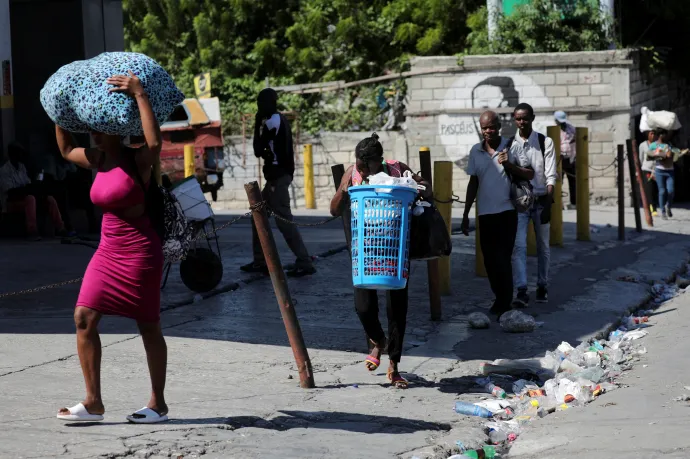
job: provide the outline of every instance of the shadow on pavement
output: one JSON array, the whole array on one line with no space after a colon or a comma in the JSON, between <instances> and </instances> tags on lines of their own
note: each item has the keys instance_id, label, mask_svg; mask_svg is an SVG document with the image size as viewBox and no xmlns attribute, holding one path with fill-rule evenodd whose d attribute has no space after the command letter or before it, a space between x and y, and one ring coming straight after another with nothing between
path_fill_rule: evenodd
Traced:
<instances>
[{"instance_id":1,"label":"shadow on pavement","mask_svg":"<svg viewBox=\"0 0 690 459\"><path fill-rule=\"evenodd\" d=\"M466 315L475 311L487 312L493 299L487 279L475 277L474 236L453 236L454 246L451 280L453 295L442 299L444 318L454 320L439 323L430 321L429 314L426 262L414 262L412 267L406 352L415 347L416 356L447 357L450 350L461 360L492 360L498 358L525 358L537 356L565 341L577 343L582 337L601 329L621 315L620 308L608 307L615 298L608 294L597 301L574 307L573 299L590 297L602 282L617 286L622 296L644 287L639 284L617 281L612 274L617 268L633 264L646 257L639 247L656 252L668 244L687 242L687 236L662 232L645 232L649 238L642 244L623 244L615 242L616 228L602 227L592 235L593 242L574 242L575 225L567 222L564 226L565 248L552 247L553 272L547 305L533 303L525 311L545 324L533 333L516 335L504 333L494 320L489 330L470 330L466 322ZM281 346L289 346L270 280L266 278L244 285L238 290L165 312L162 318L166 336ZM291 293L307 345L310 350L366 351L364 334L355 313L349 258L344 252L321 260L316 265L318 272L313 276L288 281ZM0 301L0 334L71 334L75 331L72 319L73 305L78 292L78 284ZM245 222L229 228L224 235L224 261L227 280L242 280L237 268L251 256L249 223ZM311 252L343 244L344 238L341 222L336 220L323 227L301 229ZM461 330L454 348L444 350L424 344L445 324L457 324ZM101 333L136 334L136 328L132 322L119 318L103 318ZM18 272L11 265L25 263L0 256L6 281ZM59 267L66 260L49 260L46 266L31 265L30 271L52 269L54 275L60 274ZM76 259L88 261L91 252L85 247L61 249L87 251L69 261L77 263L76 273L83 272ZM535 279L536 258L528 257L529 279ZM385 300L380 297L381 320L386 331ZM639 235L628 228L628 239ZM275 231L276 242L284 244L281 236ZM667 255L680 259L686 252ZM5 282L5 291L14 283Z\"/></svg>"}]
</instances>

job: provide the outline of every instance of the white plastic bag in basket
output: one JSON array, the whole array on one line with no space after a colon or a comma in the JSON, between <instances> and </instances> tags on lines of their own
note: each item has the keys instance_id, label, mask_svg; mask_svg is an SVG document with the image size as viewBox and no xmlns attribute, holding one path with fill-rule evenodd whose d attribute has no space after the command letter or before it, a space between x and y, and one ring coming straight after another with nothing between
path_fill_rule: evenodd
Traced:
<instances>
[{"instance_id":1,"label":"white plastic bag in basket","mask_svg":"<svg viewBox=\"0 0 690 459\"><path fill-rule=\"evenodd\" d=\"M419 185L412 177L412 173L406 170L402 177L393 177L383 172L381 172L369 177L368 184L371 185L385 185L402 186L418 190L422 190L426 189L423 185ZM383 192L388 191L385 189L376 189L377 192Z\"/></svg>"}]
</instances>

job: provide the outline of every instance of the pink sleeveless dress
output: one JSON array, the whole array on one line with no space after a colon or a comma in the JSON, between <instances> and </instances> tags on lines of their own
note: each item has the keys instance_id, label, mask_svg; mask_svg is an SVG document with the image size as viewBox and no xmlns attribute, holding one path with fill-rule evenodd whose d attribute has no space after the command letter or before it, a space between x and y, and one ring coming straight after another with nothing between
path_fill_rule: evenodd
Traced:
<instances>
[{"instance_id":1,"label":"pink sleeveless dress","mask_svg":"<svg viewBox=\"0 0 690 459\"><path fill-rule=\"evenodd\" d=\"M391 160L385 160L384 172L393 177L402 177L402 170L399 161ZM353 168L351 181L353 186L361 185L363 181L362 177L360 173L357 169L355 164Z\"/></svg>"},{"instance_id":2,"label":"pink sleeveless dress","mask_svg":"<svg viewBox=\"0 0 690 459\"><path fill-rule=\"evenodd\" d=\"M134 218L125 218L121 216L125 209L145 202L145 195L138 182L120 167L116 167L110 170L98 172L91 189L90 194L92 201L104 211L100 244L86 270L76 305L100 311L105 314L122 316L145 322L157 322L160 318L160 285L163 267L163 258L161 242L147 215Z\"/></svg>"}]
</instances>

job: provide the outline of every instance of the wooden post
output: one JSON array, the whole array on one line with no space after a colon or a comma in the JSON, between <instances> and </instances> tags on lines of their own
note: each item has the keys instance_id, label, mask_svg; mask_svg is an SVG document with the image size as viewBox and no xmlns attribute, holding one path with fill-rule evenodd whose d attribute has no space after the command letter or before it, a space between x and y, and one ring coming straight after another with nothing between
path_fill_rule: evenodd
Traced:
<instances>
[{"instance_id":1,"label":"wooden post","mask_svg":"<svg viewBox=\"0 0 690 459\"><path fill-rule=\"evenodd\" d=\"M624 146L619 144L617 147L617 176L618 198L618 240L625 241L625 188L624 177L625 157Z\"/></svg>"},{"instance_id":2,"label":"wooden post","mask_svg":"<svg viewBox=\"0 0 690 459\"><path fill-rule=\"evenodd\" d=\"M628 160L630 180L632 195L633 208L635 217L636 231L638 232L642 232L642 228L640 210L638 199L638 190L636 186L637 182L635 175L636 175L635 164L634 142L630 139L626 141L628 149ZM644 211L649 212L648 206Z\"/></svg>"},{"instance_id":3,"label":"wooden post","mask_svg":"<svg viewBox=\"0 0 690 459\"><path fill-rule=\"evenodd\" d=\"M582 241L590 241L589 200L589 164L588 155L589 149L588 128L582 128L578 127L576 130L576 175L577 189L576 193L577 231L577 240Z\"/></svg>"},{"instance_id":4,"label":"wooden post","mask_svg":"<svg viewBox=\"0 0 690 459\"><path fill-rule=\"evenodd\" d=\"M442 317L442 307L439 286L439 259L427 260L427 267L429 291L430 311L431 321L440 321ZM433 188L431 164L430 151L429 147L421 147L419 151L420 167L422 176L429 184Z\"/></svg>"},{"instance_id":5,"label":"wooden post","mask_svg":"<svg viewBox=\"0 0 690 459\"><path fill-rule=\"evenodd\" d=\"M645 192L644 179L641 167L637 144L632 140L627 140L627 150L632 152L633 159L635 167L638 187L640 191L640 195L645 214L646 223L649 227L653 227L653 219L651 211L650 203L648 202L648 198Z\"/></svg>"},{"instance_id":6,"label":"wooden post","mask_svg":"<svg viewBox=\"0 0 690 459\"><path fill-rule=\"evenodd\" d=\"M184 170L185 178L195 175L195 156L194 145L190 144L184 146Z\"/></svg>"},{"instance_id":7,"label":"wooden post","mask_svg":"<svg viewBox=\"0 0 690 459\"><path fill-rule=\"evenodd\" d=\"M277 300L296 363L300 378L300 387L305 388L314 388L315 386L311 364L294 306L292 302L285 275L268 219L267 211L260 207L252 212L252 216L265 258ZM263 201L257 181L245 184L245 190L252 209Z\"/></svg>"},{"instance_id":8,"label":"wooden post","mask_svg":"<svg viewBox=\"0 0 690 459\"><path fill-rule=\"evenodd\" d=\"M314 189L313 153L312 148L312 144L306 144L304 147L304 182L305 204L306 209L315 209L316 207Z\"/></svg>"},{"instance_id":9,"label":"wooden post","mask_svg":"<svg viewBox=\"0 0 690 459\"><path fill-rule=\"evenodd\" d=\"M450 161L434 161L434 195L436 200L436 206L445 221L449 234L451 231L452 207L452 181L453 163ZM442 295L450 295L451 291L450 284L450 257L441 257L438 262L439 266L439 290Z\"/></svg>"},{"instance_id":10,"label":"wooden post","mask_svg":"<svg viewBox=\"0 0 690 459\"><path fill-rule=\"evenodd\" d=\"M478 277L488 277L485 267L484 262L483 253L481 249L480 240L480 232L478 215L478 201L475 201L475 272Z\"/></svg>"},{"instance_id":11,"label":"wooden post","mask_svg":"<svg viewBox=\"0 0 690 459\"><path fill-rule=\"evenodd\" d=\"M558 175L556 184L554 188L554 201L551 212L550 233L550 246L563 246L563 214L562 191L562 187L564 179L562 172L562 164L560 138L560 126L549 126L547 129L547 136L552 139L554 146L554 151Z\"/></svg>"}]
</instances>

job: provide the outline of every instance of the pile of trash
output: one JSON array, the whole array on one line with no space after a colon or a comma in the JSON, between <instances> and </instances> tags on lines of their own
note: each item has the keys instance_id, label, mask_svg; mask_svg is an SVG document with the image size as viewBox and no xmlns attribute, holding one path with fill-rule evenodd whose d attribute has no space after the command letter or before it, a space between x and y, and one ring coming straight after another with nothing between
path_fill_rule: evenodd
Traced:
<instances>
[{"instance_id":1,"label":"pile of trash","mask_svg":"<svg viewBox=\"0 0 690 459\"><path fill-rule=\"evenodd\" d=\"M500 453L517 439L527 424L552 413L586 405L602 394L618 388L617 380L624 371L630 370L639 356L647 353L646 348L634 342L646 335L653 309L648 309L623 317L618 328L610 332L606 339L594 339L586 341L575 347L564 341L555 350L546 352L544 357L529 359L503 359L480 363L479 370L483 377L476 379L476 384L491 396L477 402L457 401L454 408L458 414L481 417L488 420L484 425L488 438L487 444L480 449L466 449L461 442L456 442L461 453L448 459L483 458L498 458ZM655 308L690 290L690 279L678 276L673 283L665 284L657 283L652 285L650 307ZM475 313L469 317L472 328L488 328L488 320L482 313ZM646 279L638 279L626 275L625 281L647 283ZM690 401L690 395L683 394L677 401ZM685 272L690 273L690 263Z\"/></svg>"},{"instance_id":2,"label":"pile of trash","mask_svg":"<svg viewBox=\"0 0 690 459\"><path fill-rule=\"evenodd\" d=\"M635 345L635 341L648 333L643 329L648 326L649 319L648 315L636 316L631 315L623 320L620 327L609 334L608 340L594 340L586 341L575 347L564 341L555 350L546 352L542 358L510 360L500 359L490 362L482 362L479 369L483 377L477 379L475 383L492 396L476 403L461 401L456 402L455 411L460 414L487 418L485 429L489 438L489 445L481 450L462 451L458 459L468 457L497 457L498 451L517 439L524 427L533 420L544 417L552 413L586 405L602 394L619 388L615 381L623 372L630 369L635 356L646 353L646 348Z\"/></svg>"}]
</instances>

